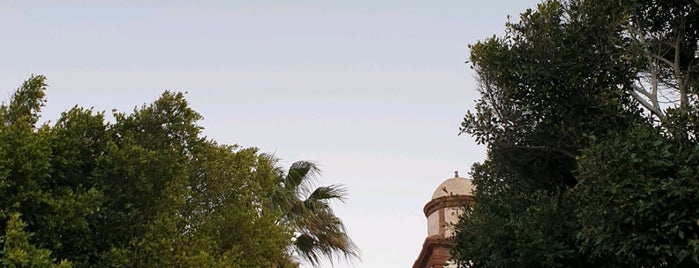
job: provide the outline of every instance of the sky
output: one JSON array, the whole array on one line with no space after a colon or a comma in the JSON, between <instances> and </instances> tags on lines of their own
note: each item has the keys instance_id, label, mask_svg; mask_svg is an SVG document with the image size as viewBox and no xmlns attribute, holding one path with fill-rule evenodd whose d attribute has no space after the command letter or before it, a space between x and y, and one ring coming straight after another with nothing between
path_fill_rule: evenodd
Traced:
<instances>
[{"instance_id":1,"label":"sky","mask_svg":"<svg viewBox=\"0 0 699 268\"><path fill-rule=\"evenodd\" d=\"M360 248L362 258L352 263L338 262L333 267L411 267L418 255L427 233L427 224L422 209L438 185L457 171L466 178L471 165L485 159L485 149L467 135L457 135L460 122L478 97L475 75L466 62L469 53L467 45L503 33L508 14L516 19L521 12L536 5L536 0L502 0L480 1L450 0L413 1L407 0L353 0L163 1L1 0L0 5L0 99L7 101L16 88L32 74L42 74L48 77L47 105L42 112L44 122L55 122L62 112L76 105L110 113L114 109L125 112L157 99L164 90L182 91L193 108L203 115L204 134L220 143L260 148L281 158L285 167L298 160L315 160L323 171L316 185L343 184L349 189L348 201L334 204L336 214L344 220L350 235Z\"/></svg>"}]
</instances>

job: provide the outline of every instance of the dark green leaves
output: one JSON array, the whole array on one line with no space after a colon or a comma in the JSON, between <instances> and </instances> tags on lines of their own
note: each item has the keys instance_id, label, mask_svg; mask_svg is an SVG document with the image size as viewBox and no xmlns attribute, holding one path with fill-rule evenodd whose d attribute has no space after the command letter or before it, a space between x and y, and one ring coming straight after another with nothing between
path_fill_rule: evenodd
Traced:
<instances>
[{"instance_id":1,"label":"dark green leaves","mask_svg":"<svg viewBox=\"0 0 699 268\"><path fill-rule=\"evenodd\" d=\"M666 116L660 125L642 117L638 103L630 94L638 75L648 67L645 61L649 55L643 49L654 39L638 40L631 37L639 22L656 36L675 37L684 29L693 45L682 45L696 50L696 38L691 37L695 10L687 1L546 1L533 10L524 11L519 22L508 24L505 36L491 38L471 46L471 61L479 79L478 89L481 94L474 111L468 111L460 129L488 147L488 157L483 163L474 165L472 173L476 187L475 204L458 227L454 254L463 267L679 267L696 266L699 258L699 231L696 221L699 216L699 173L697 159L696 92L685 90L692 102L677 109L664 110ZM695 78L685 75L675 75L674 83L678 85ZM689 64L680 67L690 71L693 67Z\"/></svg>"}]
</instances>

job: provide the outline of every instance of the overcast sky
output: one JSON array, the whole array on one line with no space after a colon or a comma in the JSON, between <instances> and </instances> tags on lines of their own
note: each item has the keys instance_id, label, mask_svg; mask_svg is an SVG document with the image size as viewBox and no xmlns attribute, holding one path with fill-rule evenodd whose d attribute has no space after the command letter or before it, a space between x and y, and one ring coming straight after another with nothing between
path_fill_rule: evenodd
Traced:
<instances>
[{"instance_id":1,"label":"overcast sky","mask_svg":"<svg viewBox=\"0 0 699 268\"><path fill-rule=\"evenodd\" d=\"M297 160L318 160L323 171L319 185L341 183L349 187L348 202L336 204L336 212L345 222L351 235L362 251L362 259L352 265L341 263L334 267L412 267L427 233L426 220L421 210L437 186L457 169L464 177L471 165L485 158L485 150L468 136L457 136L460 122L477 97L474 75L465 61L469 55L467 45L496 34L501 36L508 15L515 17L527 8L533 8L538 0L498 0L484 1L450 0L410 1L406 0L192 1L2 1L0 5L0 99L7 100L13 91L32 74L47 75L49 86L43 120L55 121L63 111L77 105L103 110L131 111L135 106L154 101L165 90L186 91L189 103L205 117L201 123L205 134L221 143L258 147L283 159L286 166Z\"/></svg>"}]
</instances>

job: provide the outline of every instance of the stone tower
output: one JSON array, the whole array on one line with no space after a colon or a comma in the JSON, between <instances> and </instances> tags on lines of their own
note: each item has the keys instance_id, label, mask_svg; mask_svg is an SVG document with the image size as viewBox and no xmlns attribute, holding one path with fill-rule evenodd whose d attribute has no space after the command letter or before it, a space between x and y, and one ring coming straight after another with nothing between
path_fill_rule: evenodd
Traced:
<instances>
[{"instance_id":1,"label":"stone tower","mask_svg":"<svg viewBox=\"0 0 699 268\"><path fill-rule=\"evenodd\" d=\"M431 199L425 206L423 210L427 218L428 232L421 251L412 268L438 268L457 267L449 262L451 255L450 251L454 244L453 238L454 232L453 224L458 223L459 217L463 212L464 205L473 201L473 187L471 180L457 176L459 172L455 172L455 176L444 181L440 184L434 192Z\"/></svg>"}]
</instances>

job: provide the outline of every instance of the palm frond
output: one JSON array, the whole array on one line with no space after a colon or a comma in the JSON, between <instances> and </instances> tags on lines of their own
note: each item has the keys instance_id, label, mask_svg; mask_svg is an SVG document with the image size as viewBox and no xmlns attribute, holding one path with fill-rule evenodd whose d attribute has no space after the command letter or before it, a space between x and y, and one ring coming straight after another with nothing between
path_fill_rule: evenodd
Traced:
<instances>
[{"instance_id":1,"label":"palm frond","mask_svg":"<svg viewBox=\"0 0 699 268\"><path fill-rule=\"evenodd\" d=\"M308 196L307 200L313 199L314 200L322 200L326 201L337 200L343 202L345 201L348 194L347 188L343 185L339 184L335 184L328 186L322 186L317 188Z\"/></svg>"},{"instance_id":2,"label":"palm frond","mask_svg":"<svg viewBox=\"0 0 699 268\"><path fill-rule=\"evenodd\" d=\"M280 221L294 227L296 235L292 243L294 255L317 267L323 257L333 262L337 259L344 259L350 261L359 258L359 251L356 245L349 237L342 221L334 213L330 205L333 200L344 202L347 196L347 188L340 184L318 187L312 190L313 184L320 171L316 163L308 161L299 161L292 164L286 174L280 172L278 178L279 187L275 191L273 195L284 218Z\"/></svg>"},{"instance_id":3,"label":"palm frond","mask_svg":"<svg viewBox=\"0 0 699 268\"><path fill-rule=\"evenodd\" d=\"M315 181L316 177L320 174L320 170L317 164L313 162L309 161L299 161L293 163L289 169L284 180L284 187L297 193L301 194L305 194Z\"/></svg>"},{"instance_id":4,"label":"palm frond","mask_svg":"<svg viewBox=\"0 0 699 268\"><path fill-rule=\"evenodd\" d=\"M302 237L305 247L297 249L297 253L302 259L306 260L313 265L317 265L319 256L325 257L332 262L337 259L343 259L350 261L359 257L359 251L357 245L348 237L346 229L342 221L331 212L325 211L315 215L315 217L307 219L304 223L303 228L297 229L302 233L297 237Z\"/></svg>"}]
</instances>

